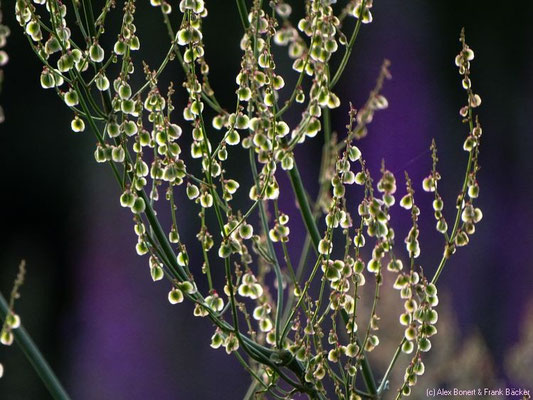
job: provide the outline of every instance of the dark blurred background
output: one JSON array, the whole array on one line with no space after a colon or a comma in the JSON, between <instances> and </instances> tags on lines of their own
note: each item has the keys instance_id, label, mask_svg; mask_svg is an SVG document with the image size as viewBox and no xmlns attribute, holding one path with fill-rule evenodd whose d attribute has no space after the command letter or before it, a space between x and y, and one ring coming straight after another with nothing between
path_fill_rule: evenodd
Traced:
<instances>
[{"instance_id":1,"label":"dark blurred background","mask_svg":"<svg viewBox=\"0 0 533 400\"><path fill-rule=\"evenodd\" d=\"M208 347L212 329L207 320L194 318L190 304L171 307L166 299L168 284L151 282L146 259L136 256L130 212L118 206L119 192L108 167L95 164L93 156L95 141L88 131L77 135L69 130L71 115L58 97L39 86L41 68L14 19L13 4L4 1L4 21L13 29L6 48L11 60L5 69L5 84L1 99L7 119L1 126L3 185L3 228L0 235L0 290L8 294L20 259L25 257L29 272L16 310L74 399L242 399L249 379L234 358ZM416 198L422 210L422 266L432 273L441 254L442 239L434 231L430 197L422 192L420 183L431 167L429 145L434 137L439 148L442 193L450 214L462 179L467 154L461 149L466 130L457 113L465 100L453 59L460 49L458 38L462 26L476 55L472 68L473 88L484 99L479 112L484 130L479 178L481 189L479 204L485 216L468 247L459 250L442 275L441 288L451 296L450 313L456 321L458 341L478 333L486 355L493 368L493 380L509 386L531 384L510 369L507 357L519 341L533 287L532 180L533 129L530 121L533 110L533 2L525 1L490 4L482 0L437 2L376 0L373 10L374 22L362 28L350 63L337 91L344 105L333 113L335 130L343 135L348 101L359 107L364 104L384 58L391 59L393 80L387 82L383 91L391 107L375 116L367 138L359 143L376 177L382 157L399 179L406 169L416 183ZM234 2L208 2L205 37L207 59L211 67L210 79L223 106L231 107L241 52L237 44L242 33ZM18 348L1 348L0 359L6 370L0 385L0 399L48 399L48 394ZM168 49L159 11L140 1L137 25L143 48L154 67ZM321 139L316 138L296 156L310 186L318 173ZM298 247L302 243L301 230L291 238ZM281 201L287 211L293 206L291 197ZM398 228L399 244L409 228ZM192 229L183 236L193 243L195 233ZM287 68L288 60L281 58L278 67ZM399 192L405 192L400 179ZM294 122L298 114L287 117Z\"/></svg>"}]
</instances>

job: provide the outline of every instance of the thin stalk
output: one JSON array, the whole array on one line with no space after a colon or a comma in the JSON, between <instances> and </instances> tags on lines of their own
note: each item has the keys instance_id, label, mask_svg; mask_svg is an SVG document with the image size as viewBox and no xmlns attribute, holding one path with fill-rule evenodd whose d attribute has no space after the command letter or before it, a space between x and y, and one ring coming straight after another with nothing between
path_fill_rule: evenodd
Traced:
<instances>
[{"instance_id":1,"label":"thin stalk","mask_svg":"<svg viewBox=\"0 0 533 400\"><path fill-rule=\"evenodd\" d=\"M363 356L361 360L361 370L367 389L372 397L375 397L377 394L377 387L375 381L375 379L366 355L364 353L364 349L362 346L362 344L357 336L355 336L355 340L357 345L361 350L361 355ZM349 315L345 310L341 310L341 314L343 321L347 324L349 321Z\"/></svg>"},{"instance_id":2,"label":"thin stalk","mask_svg":"<svg viewBox=\"0 0 533 400\"><path fill-rule=\"evenodd\" d=\"M307 50L307 54L305 58L305 61L303 65L302 70L299 75L296 83L290 97L286 102L284 106L276 113L276 117L281 117L290 107L296 98L298 89L300 88L305 74L307 66L309 63L310 54L311 50L311 46L314 40L316 33L317 29L317 25L316 23L312 34L309 47Z\"/></svg>"},{"instance_id":3,"label":"thin stalk","mask_svg":"<svg viewBox=\"0 0 533 400\"><path fill-rule=\"evenodd\" d=\"M377 390L378 394L380 394L384 391L388 381L389 376L398 358L401 353L401 348L407 339L403 338L400 344L397 348L393 357L387 368L387 369Z\"/></svg>"},{"instance_id":4,"label":"thin stalk","mask_svg":"<svg viewBox=\"0 0 533 400\"><path fill-rule=\"evenodd\" d=\"M214 94L208 95L204 89L202 89L201 94L202 99L215 111L219 113L227 113L222 108L214 96ZM166 28L171 41L174 42L176 36L173 29L169 18L167 14L163 13L163 17ZM182 68L187 75L188 69L184 61L182 54L177 46L173 46L174 52Z\"/></svg>"},{"instance_id":5,"label":"thin stalk","mask_svg":"<svg viewBox=\"0 0 533 400\"><path fill-rule=\"evenodd\" d=\"M320 234L313 215L310 205L297 165L295 163L293 168L288 173L299 208L307 230L310 236L313 245L313 249L317 252L318 247L320 240Z\"/></svg>"},{"instance_id":6,"label":"thin stalk","mask_svg":"<svg viewBox=\"0 0 533 400\"><path fill-rule=\"evenodd\" d=\"M473 149L469 154L467 165L461 191L461 196L463 200L465 196L468 182L468 178L471 172L473 156ZM452 232L446 245L452 245L455 239L460 221L460 218L463 208L458 205ZM433 277L431 281L432 284L436 284L436 283L440 276L448 258L446 250ZM471 133L474 129L473 122L472 108L469 108L469 128Z\"/></svg>"},{"instance_id":7,"label":"thin stalk","mask_svg":"<svg viewBox=\"0 0 533 400\"><path fill-rule=\"evenodd\" d=\"M244 30L247 30L249 26L248 15L247 7L245 1L246 0L236 0L236 2L240 17Z\"/></svg>"},{"instance_id":8,"label":"thin stalk","mask_svg":"<svg viewBox=\"0 0 533 400\"><path fill-rule=\"evenodd\" d=\"M323 195L327 189L326 173L329 165L331 140L331 127L329 109L325 108L323 112L324 124L324 146L322 152L321 163L319 177L319 182L320 186L318 194L312 210L314 220L317 217ZM307 260L309 252L311 248L311 238L308 232L306 234L304 244L300 256L296 273L296 281L299 282L302 276ZM295 296L291 293L286 305L284 315L285 317L287 315L294 302Z\"/></svg>"},{"instance_id":9,"label":"thin stalk","mask_svg":"<svg viewBox=\"0 0 533 400\"><path fill-rule=\"evenodd\" d=\"M273 265L278 287L277 290L276 319L275 323L276 329L276 342L279 348L282 348L281 344L282 340L280 333L280 329L283 306L283 280L279 263L273 244L269 236L269 226L265 208L263 202L261 201L258 203L259 207L259 212L262 225L266 236L268 249L271 257L274 262ZM249 152L250 159L250 163L254 181L257 186L259 186L258 173L252 148Z\"/></svg>"},{"instance_id":10,"label":"thin stalk","mask_svg":"<svg viewBox=\"0 0 533 400\"><path fill-rule=\"evenodd\" d=\"M255 396L257 387L260 383L264 385L264 383L260 380L260 378L255 375L252 374L253 378L251 383L248 389L243 398L243 400L252 400Z\"/></svg>"},{"instance_id":11,"label":"thin stalk","mask_svg":"<svg viewBox=\"0 0 533 400\"><path fill-rule=\"evenodd\" d=\"M304 300L306 294L315 275L319 268L320 264L322 260L322 254L318 258L312 271L309 279L307 280L295 306L291 310L288 318L283 329L281 335L282 340L287 333L290 325L290 322L295 315L296 311Z\"/></svg>"},{"instance_id":12,"label":"thin stalk","mask_svg":"<svg viewBox=\"0 0 533 400\"><path fill-rule=\"evenodd\" d=\"M61 384L59 380L23 326L22 325L12 331L16 342L30 362L32 366L35 370L48 390L51 396L56 400L70 400L69 396ZM0 292L0 316L3 321L10 311L6 300Z\"/></svg>"},{"instance_id":13,"label":"thin stalk","mask_svg":"<svg viewBox=\"0 0 533 400\"><path fill-rule=\"evenodd\" d=\"M345 53L337 70L333 78L330 82L329 88L332 89L337 84L345 69L347 65L354 46L356 40L361 26L362 20L362 14L358 19L348 45L346 47ZM361 10L363 10L366 4L366 0L363 0L361 4Z\"/></svg>"}]
</instances>

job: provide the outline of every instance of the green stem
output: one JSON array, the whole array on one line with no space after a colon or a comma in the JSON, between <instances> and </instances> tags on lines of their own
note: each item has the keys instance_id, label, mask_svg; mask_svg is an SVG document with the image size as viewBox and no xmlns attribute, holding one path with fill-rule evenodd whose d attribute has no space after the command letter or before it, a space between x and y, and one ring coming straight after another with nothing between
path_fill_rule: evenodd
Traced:
<instances>
[{"instance_id":1,"label":"green stem","mask_svg":"<svg viewBox=\"0 0 533 400\"><path fill-rule=\"evenodd\" d=\"M473 151L469 152L469 156L460 195L463 201L466 194L468 179L472 169ZM453 245L458 229L460 221L460 217L463 209L463 207L459 205L456 214L454 223L451 234L447 243L448 247L449 246ZM436 284L449 257L448 258L446 248L444 254L434 275L431 281L432 284ZM474 127L473 124L473 115L471 107L469 109L469 131L472 132Z\"/></svg>"},{"instance_id":2,"label":"green stem","mask_svg":"<svg viewBox=\"0 0 533 400\"><path fill-rule=\"evenodd\" d=\"M237 6L239 13L242 25L243 25L244 30L247 30L249 26L248 15L247 7L245 3L245 0L236 0Z\"/></svg>"},{"instance_id":3,"label":"green stem","mask_svg":"<svg viewBox=\"0 0 533 400\"><path fill-rule=\"evenodd\" d=\"M273 265L278 287L277 288L276 317L275 326L276 338L276 342L279 348L282 349L282 339L280 335L281 315L283 308L283 280L280 265L272 242L269 236L269 226L265 208L263 202L260 198L258 203L259 209L259 213L262 226L265 233L267 246L270 258L274 261ZM258 173L253 151L251 148L249 151L249 160L254 181L259 189L259 180ZM264 185L267 185L266 181Z\"/></svg>"},{"instance_id":4,"label":"green stem","mask_svg":"<svg viewBox=\"0 0 533 400\"><path fill-rule=\"evenodd\" d=\"M401 353L401 349L406 340L407 339L403 338L396 350L394 355L387 369L377 390L378 394L384 393L383 392L388 382L388 379L391 372L398 358Z\"/></svg>"},{"instance_id":5,"label":"green stem","mask_svg":"<svg viewBox=\"0 0 533 400\"><path fill-rule=\"evenodd\" d=\"M12 330L16 342L26 356L41 379L52 397L57 400L70 400L69 396L63 387L55 374L23 326L22 325L18 328ZM0 292L0 316L2 320L5 320L6 316L9 312L9 308L6 300Z\"/></svg>"},{"instance_id":6,"label":"green stem","mask_svg":"<svg viewBox=\"0 0 533 400\"><path fill-rule=\"evenodd\" d=\"M331 90L335 86L342 75L347 65L352 51L362 23L362 14L358 19L355 27L349 42L346 48L345 53L337 70L333 78L330 83L329 87ZM367 0L363 0L361 6L361 10L364 10L366 1Z\"/></svg>"},{"instance_id":7,"label":"green stem","mask_svg":"<svg viewBox=\"0 0 533 400\"><path fill-rule=\"evenodd\" d=\"M307 230L310 236L315 252L317 251L319 243L321 239L320 234L313 215L307 195L305 191L299 171L296 163L293 168L288 173L300 210L303 219Z\"/></svg>"}]
</instances>

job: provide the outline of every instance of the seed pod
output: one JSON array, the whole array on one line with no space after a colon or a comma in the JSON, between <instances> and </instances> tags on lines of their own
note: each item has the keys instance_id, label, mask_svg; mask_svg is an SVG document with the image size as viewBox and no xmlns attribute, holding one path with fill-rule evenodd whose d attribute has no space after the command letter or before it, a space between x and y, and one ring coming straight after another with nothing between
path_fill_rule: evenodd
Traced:
<instances>
[{"instance_id":1,"label":"seed pod","mask_svg":"<svg viewBox=\"0 0 533 400\"><path fill-rule=\"evenodd\" d=\"M89 47L89 56L91 60L92 61L98 63L102 62L104 58L105 54L103 48L97 43L94 44Z\"/></svg>"},{"instance_id":2,"label":"seed pod","mask_svg":"<svg viewBox=\"0 0 533 400\"><path fill-rule=\"evenodd\" d=\"M168 297L168 299L170 303L174 305L179 303L183 302L184 298L183 292L180 289L174 288L169 292Z\"/></svg>"}]
</instances>

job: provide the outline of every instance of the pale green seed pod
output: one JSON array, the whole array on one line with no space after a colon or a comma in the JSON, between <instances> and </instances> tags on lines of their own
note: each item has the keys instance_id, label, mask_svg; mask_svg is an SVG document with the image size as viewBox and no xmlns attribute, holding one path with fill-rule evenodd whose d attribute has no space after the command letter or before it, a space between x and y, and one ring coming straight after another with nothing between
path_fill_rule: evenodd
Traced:
<instances>
[{"instance_id":1,"label":"pale green seed pod","mask_svg":"<svg viewBox=\"0 0 533 400\"><path fill-rule=\"evenodd\" d=\"M10 346L13 342L14 338L13 332L12 334L11 330L5 329L7 330L2 330L2 332L0 334L0 343L6 346Z\"/></svg>"},{"instance_id":2,"label":"pale green seed pod","mask_svg":"<svg viewBox=\"0 0 533 400\"><path fill-rule=\"evenodd\" d=\"M65 93L64 98L65 104L70 107L71 107L75 106L79 104L79 100L78 95L76 91L72 89L69 90L69 91Z\"/></svg>"},{"instance_id":3,"label":"pale green seed pod","mask_svg":"<svg viewBox=\"0 0 533 400\"><path fill-rule=\"evenodd\" d=\"M269 318L265 318L259 322L259 325L261 332L268 332L272 331L273 327L273 324L271 319Z\"/></svg>"},{"instance_id":4,"label":"pale green seed pod","mask_svg":"<svg viewBox=\"0 0 533 400\"><path fill-rule=\"evenodd\" d=\"M204 192L200 197L200 203L203 208L208 208L212 207L213 203L213 198L211 194L207 192Z\"/></svg>"},{"instance_id":5,"label":"pale green seed pod","mask_svg":"<svg viewBox=\"0 0 533 400\"><path fill-rule=\"evenodd\" d=\"M63 54L65 55L61 56L57 63L58 69L61 72L67 72L71 70L74 66L74 58L72 54Z\"/></svg>"},{"instance_id":6,"label":"pale green seed pod","mask_svg":"<svg viewBox=\"0 0 533 400\"><path fill-rule=\"evenodd\" d=\"M150 251L149 250L147 243L143 240L139 239L139 240L136 245L136 251L139 256L141 256L146 254Z\"/></svg>"},{"instance_id":7,"label":"pale green seed pod","mask_svg":"<svg viewBox=\"0 0 533 400\"><path fill-rule=\"evenodd\" d=\"M406 328L404 334L406 340L407 338L407 341L412 341L416 338L417 334L417 332L416 328L412 325L411 325Z\"/></svg>"},{"instance_id":8,"label":"pale green seed pod","mask_svg":"<svg viewBox=\"0 0 533 400\"><path fill-rule=\"evenodd\" d=\"M474 149L477 144L477 142L475 138L471 135L467 137L463 145L463 149L468 152L470 152Z\"/></svg>"},{"instance_id":9,"label":"pale green seed pod","mask_svg":"<svg viewBox=\"0 0 533 400\"><path fill-rule=\"evenodd\" d=\"M144 212L146 207L146 205L144 199L140 197L137 197L134 201L133 205L131 207L132 212L136 214L140 214Z\"/></svg>"},{"instance_id":10,"label":"pale green seed pod","mask_svg":"<svg viewBox=\"0 0 533 400\"><path fill-rule=\"evenodd\" d=\"M252 238L253 234L253 226L249 224L245 223L244 223L240 226L239 230L239 234L242 239L246 240Z\"/></svg>"},{"instance_id":11,"label":"pale green seed pod","mask_svg":"<svg viewBox=\"0 0 533 400\"><path fill-rule=\"evenodd\" d=\"M128 99L131 97L132 93L132 91L130 85L127 83L123 83L123 84L119 86L118 94L121 99Z\"/></svg>"},{"instance_id":12,"label":"pale green seed pod","mask_svg":"<svg viewBox=\"0 0 533 400\"><path fill-rule=\"evenodd\" d=\"M196 199L199 196L200 192L197 186L193 184L188 184L187 187L186 192L189 199L192 200Z\"/></svg>"},{"instance_id":13,"label":"pale green seed pod","mask_svg":"<svg viewBox=\"0 0 533 400\"><path fill-rule=\"evenodd\" d=\"M77 116L71 121L71 127L72 131L77 133L82 132L85 130L85 124L83 120Z\"/></svg>"},{"instance_id":14,"label":"pale green seed pod","mask_svg":"<svg viewBox=\"0 0 533 400\"><path fill-rule=\"evenodd\" d=\"M224 343L225 349L227 354L231 354L233 352L237 351L239 348L239 342L237 338L232 334L230 334L226 339Z\"/></svg>"},{"instance_id":15,"label":"pale green seed pod","mask_svg":"<svg viewBox=\"0 0 533 400\"><path fill-rule=\"evenodd\" d=\"M99 144L99 146L98 144L94 153L94 156L97 163L103 163L107 161L105 149Z\"/></svg>"},{"instance_id":16,"label":"pale green seed pod","mask_svg":"<svg viewBox=\"0 0 533 400\"><path fill-rule=\"evenodd\" d=\"M127 207L131 208L133 205L135 201L136 197L136 195L129 191L125 191L120 197L120 203L122 207Z\"/></svg>"},{"instance_id":17,"label":"pale green seed pod","mask_svg":"<svg viewBox=\"0 0 533 400\"><path fill-rule=\"evenodd\" d=\"M181 251L178 253L177 260L178 265L182 266L183 267L188 266L189 260L189 259L188 255L186 251Z\"/></svg>"},{"instance_id":18,"label":"pale green seed pod","mask_svg":"<svg viewBox=\"0 0 533 400\"><path fill-rule=\"evenodd\" d=\"M135 101L134 101L130 99L125 99L120 102L120 109L123 113L128 114L135 114L135 109L136 105Z\"/></svg>"},{"instance_id":19,"label":"pale green seed pod","mask_svg":"<svg viewBox=\"0 0 533 400\"><path fill-rule=\"evenodd\" d=\"M111 122L106 125L106 131L109 137L112 138L118 137L120 134L120 129L119 125L115 122Z\"/></svg>"},{"instance_id":20,"label":"pale green seed pod","mask_svg":"<svg viewBox=\"0 0 533 400\"><path fill-rule=\"evenodd\" d=\"M431 341L428 339L424 337L418 341L418 347L421 351L426 352L428 352L431 348Z\"/></svg>"},{"instance_id":21,"label":"pale green seed pod","mask_svg":"<svg viewBox=\"0 0 533 400\"><path fill-rule=\"evenodd\" d=\"M425 366L423 362L420 360L418 360L413 366L413 371L416 375L420 376L424 374L425 370Z\"/></svg>"},{"instance_id":22,"label":"pale green seed pod","mask_svg":"<svg viewBox=\"0 0 533 400\"><path fill-rule=\"evenodd\" d=\"M285 85L285 83L283 79L280 75L274 75L272 79L272 84L275 90L279 90L283 88Z\"/></svg>"},{"instance_id":23,"label":"pale green seed pod","mask_svg":"<svg viewBox=\"0 0 533 400\"><path fill-rule=\"evenodd\" d=\"M398 272L402 270L403 268L403 264L401 260L399 259L391 259L387 266L387 269L390 271L394 272Z\"/></svg>"},{"instance_id":24,"label":"pale green seed pod","mask_svg":"<svg viewBox=\"0 0 533 400\"><path fill-rule=\"evenodd\" d=\"M412 321L411 314L407 313L402 313L399 318L400 324L404 326L408 326L410 325Z\"/></svg>"},{"instance_id":25,"label":"pale green seed pod","mask_svg":"<svg viewBox=\"0 0 533 400\"><path fill-rule=\"evenodd\" d=\"M130 137L136 135L138 132L138 128L135 122L134 122L130 120L123 122L123 124L121 126L122 130L126 135Z\"/></svg>"},{"instance_id":26,"label":"pale green seed pod","mask_svg":"<svg viewBox=\"0 0 533 400\"><path fill-rule=\"evenodd\" d=\"M211 338L211 342L210 346L214 349L217 349L221 347L224 341L224 338L221 332L217 329Z\"/></svg>"},{"instance_id":27,"label":"pale green seed pod","mask_svg":"<svg viewBox=\"0 0 533 400\"><path fill-rule=\"evenodd\" d=\"M125 152L123 147L121 146L116 146L118 147L113 147L112 152L112 160L115 162L120 163L124 162L125 158Z\"/></svg>"},{"instance_id":28,"label":"pale green seed pod","mask_svg":"<svg viewBox=\"0 0 533 400\"><path fill-rule=\"evenodd\" d=\"M470 105L472 108L476 108L480 106L482 101L480 96L477 94L473 94L470 98Z\"/></svg>"},{"instance_id":29,"label":"pale green seed pod","mask_svg":"<svg viewBox=\"0 0 533 400\"><path fill-rule=\"evenodd\" d=\"M52 88L56 86L56 81L54 76L46 67L41 74L40 79L41 86L45 89Z\"/></svg>"},{"instance_id":30,"label":"pale green seed pod","mask_svg":"<svg viewBox=\"0 0 533 400\"><path fill-rule=\"evenodd\" d=\"M140 41L138 37L136 36L132 36L129 41L129 46L131 51L138 51L140 48ZM163 11L165 14L165 6L163 7ZM165 2L166 6L170 7L170 4L169 6L167 2L166 4ZM170 12L169 10L168 14Z\"/></svg>"},{"instance_id":31,"label":"pale green seed pod","mask_svg":"<svg viewBox=\"0 0 533 400\"><path fill-rule=\"evenodd\" d=\"M89 56L91 60L92 61L98 63L102 62L104 58L105 54L103 48L97 43L94 44L89 47Z\"/></svg>"},{"instance_id":32,"label":"pale green seed pod","mask_svg":"<svg viewBox=\"0 0 533 400\"><path fill-rule=\"evenodd\" d=\"M402 346L402 352L405 354L410 354L412 353L414 349L414 345L412 341L405 341Z\"/></svg>"},{"instance_id":33,"label":"pale green seed pod","mask_svg":"<svg viewBox=\"0 0 533 400\"><path fill-rule=\"evenodd\" d=\"M170 303L170 304L174 305L183 302L184 298L183 292L180 289L174 288L169 292L168 297L168 299Z\"/></svg>"},{"instance_id":34,"label":"pale green seed pod","mask_svg":"<svg viewBox=\"0 0 533 400\"><path fill-rule=\"evenodd\" d=\"M455 239L455 244L459 247L461 247L467 245L469 241L469 238L466 232L462 231L459 231L456 236Z\"/></svg>"},{"instance_id":35,"label":"pale green seed pod","mask_svg":"<svg viewBox=\"0 0 533 400\"><path fill-rule=\"evenodd\" d=\"M427 176L429 177L424 178L422 184L423 190L427 192L434 192L436 188L436 183L435 179L431 176Z\"/></svg>"},{"instance_id":36,"label":"pale green seed pod","mask_svg":"<svg viewBox=\"0 0 533 400\"><path fill-rule=\"evenodd\" d=\"M55 36L51 36L47 41L45 44L45 52L49 55L50 55L61 50L61 46L59 42Z\"/></svg>"},{"instance_id":37,"label":"pale green seed pod","mask_svg":"<svg viewBox=\"0 0 533 400\"><path fill-rule=\"evenodd\" d=\"M230 256L232 252L230 244L227 242L222 242L219 248L218 252L218 256L221 258L226 258Z\"/></svg>"},{"instance_id":38,"label":"pale green seed pod","mask_svg":"<svg viewBox=\"0 0 533 400\"><path fill-rule=\"evenodd\" d=\"M238 96L240 101L244 101L246 102L250 100L252 96L252 94L251 90L247 87L242 87L238 89L237 94Z\"/></svg>"},{"instance_id":39,"label":"pale green seed pod","mask_svg":"<svg viewBox=\"0 0 533 400\"><path fill-rule=\"evenodd\" d=\"M163 269L159 266L155 266L150 268L150 271L152 279L154 282L163 279L164 275Z\"/></svg>"},{"instance_id":40,"label":"pale green seed pod","mask_svg":"<svg viewBox=\"0 0 533 400\"><path fill-rule=\"evenodd\" d=\"M35 20L31 20L26 26L26 32L32 39L35 42L42 40L42 32L39 23Z\"/></svg>"},{"instance_id":41,"label":"pale green seed pod","mask_svg":"<svg viewBox=\"0 0 533 400\"><path fill-rule=\"evenodd\" d=\"M359 160L361 156L361 152L359 148L356 146L350 146L348 151L348 155L351 162L355 162Z\"/></svg>"},{"instance_id":42,"label":"pale green seed pod","mask_svg":"<svg viewBox=\"0 0 533 400\"><path fill-rule=\"evenodd\" d=\"M355 177L355 183L359 185L363 185L366 181L366 176L364 172L361 171L357 173Z\"/></svg>"},{"instance_id":43,"label":"pale green seed pod","mask_svg":"<svg viewBox=\"0 0 533 400\"><path fill-rule=\"evenodd\" d=\"M436 230L441 233L446 233L448 229L448 226L446 222L443 218L442 218L438 220L436 226Z\"/></svg>"},{"instance_id":44,"label":"pale green seed pod","mask_svg":"<svg viewBox=\"0 0 533 400\"><path fill-rule=\"evenodd\" d=\"M10 312L7 316L5 322L7 326L11 329L16 329L20 327L21 322L20 317L12 312Z\"/></svg>"},{"instance_id":45,"label":"pale green seed pod","mask_svg":"<svg viewBox=\"0 0 533 400\"><path fill-rule=\"evenodd\" d=\"M368 262L367 266L367 270L372 273L377 274L381 269L381 262L377 259L373 258Z\"/></svg>"},{"instance_id":46,"label":"pale green seed pod","mask_svg":"<svg viewBox=\"0 0 533 400\"><path fill-rule=\"evenodd\" d=\"M468 187L468 193L469 197L473 199L478 197L479 195L479 185L477 184L473 184Z\"/></svg>"}]
</instances>

